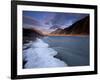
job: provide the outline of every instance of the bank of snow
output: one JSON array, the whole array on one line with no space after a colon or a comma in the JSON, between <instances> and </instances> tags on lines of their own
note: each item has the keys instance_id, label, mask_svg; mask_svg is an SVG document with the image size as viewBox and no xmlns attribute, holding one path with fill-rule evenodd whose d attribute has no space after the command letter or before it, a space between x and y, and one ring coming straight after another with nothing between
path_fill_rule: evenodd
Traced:
<instances>
[{"instance_id":1,"label":"bank of snow","mask_svg":"<svg viewBox=\"0 0 100 80\"><path fill-rule=\"evenodd\" d=\"M27 45L24 45L24 47L30 46L31 47L25 50L23 50L23 59L26 63L25 62L24 68L40 68L55 67L63 67L67 66L67 64L59 59L54 57L56 54L57 56L57 51L53 50L55 49L50 48L48 44L41 40L42 39L37 38L36 41L28 43Z\"/></svg>"}]
</instances>

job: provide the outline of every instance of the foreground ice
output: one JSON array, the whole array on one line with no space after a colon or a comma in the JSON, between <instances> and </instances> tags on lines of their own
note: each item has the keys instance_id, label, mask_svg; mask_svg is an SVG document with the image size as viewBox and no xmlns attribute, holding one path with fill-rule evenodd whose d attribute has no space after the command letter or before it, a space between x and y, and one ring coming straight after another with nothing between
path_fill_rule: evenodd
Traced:
<instances>
[{"instance_id":1,"label":"foreground ice","mask_svg":"<svg viewBox=\"0 0 100 80\"><path fill-rule=\"evenodd\" d=\"M41 40L42 39L36 38L38 39L34 42L31 42L31 47L30 48L23 51L23 58L25 62L26 60L25 66L24 64L24 68L41 68L45 67L43 68L52 67L63 67L68 65L59 59L54 57L56 54L57 56L57 51L53 50L55 49L49 48L49 45Z\"/></svg>"}]
</instances>

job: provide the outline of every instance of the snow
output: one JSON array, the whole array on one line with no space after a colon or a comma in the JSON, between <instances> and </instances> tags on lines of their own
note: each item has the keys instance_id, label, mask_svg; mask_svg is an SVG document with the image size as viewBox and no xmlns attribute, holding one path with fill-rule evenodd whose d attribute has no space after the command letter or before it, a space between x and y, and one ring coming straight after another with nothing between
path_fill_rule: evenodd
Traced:
<instances>
[{"instance_id":1,"label":"snow","mask_svg":"<svg viewBox=\"0 0 100 80\"><path fill-rule=\"evenodd\" d=\"M25 62L26 60L25 66L24 64L24 68L40 68L55 67L63 67L67 66L67 64L59 59L54 57L56 54L57 56L57 51L53 50L55 49L50 48L48 44L41 40L42 39L36 38L38 39L34 42L27 43L32 45L31 46L29 49L23 50L23 58ZM28 45L23 45L26 46Z\"/></svg>"}]
</instances>

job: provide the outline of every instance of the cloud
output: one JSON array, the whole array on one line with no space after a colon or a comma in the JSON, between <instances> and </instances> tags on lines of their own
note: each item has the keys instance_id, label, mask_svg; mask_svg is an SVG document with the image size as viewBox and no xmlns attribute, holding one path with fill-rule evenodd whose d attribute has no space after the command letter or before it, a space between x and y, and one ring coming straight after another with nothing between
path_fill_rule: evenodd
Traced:
<instances>
[{"instance_id":1,"label":"cloud","mask_svg":"<svg viewBox=\"0 0 100 80\"><path fill-rule=\"evenodd\" d=\"M23 16L23 24L25 24L37 26L41 26L40 22L31 17L27 16Z\"/></svg>"},{"instance_id":2,"label":"cloud","mask_svg":"<svg viewBox=\"0 0 100 80\"><path fill-rule=\"evenodd\" d=\"M52 24L51 28L53 29L54 27L54 29L58 27L61 28L64 26L65 27L66 26L67 27L71 25L77 21L87 16L87 14L83 14L75 13L56 13L56 15L48 22Z\"/></svg>"},{"instance_id":3,"label":"cloud","mask_svg":"<svg viewBox=\"0 0 100 80\"><path fill-rule=\"evenodd\" d=\"M55 16L51 21L52 25L58 25L58 26L66 24L65 23L67 18L68 17L64 14L58 13L60 14L56 14Z\"/></svg>"},{"instance_id":4,"label":"cloud","mask_svg":"<svg viewBox=\"0 0 100 80\"><path fill-rule=\"evenodd\" d=\"M54 26L50 27L50 29L55 29L61 27L57 25L52 25Z\"/></svg>"}]
</instances>

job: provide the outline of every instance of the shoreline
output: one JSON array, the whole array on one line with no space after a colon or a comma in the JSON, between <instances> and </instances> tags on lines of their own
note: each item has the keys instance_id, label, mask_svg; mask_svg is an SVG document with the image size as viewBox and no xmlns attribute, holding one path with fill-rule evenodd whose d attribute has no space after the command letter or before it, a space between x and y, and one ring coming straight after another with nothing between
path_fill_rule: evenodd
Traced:
<instances>
[{"instance_id":1,"label":"shoreline","mask_svg":"<svg viewBox=\"0 0 100 80\"><path fill-rule=\"evenodd\" d=\"M47 36L70 36L68 37L72 36L79 37L84 37L89 36L91 35L80 35L76 34L72 35L74 34L71 34L67 35L44 35Z\"/></svg>"}]
</instances>

